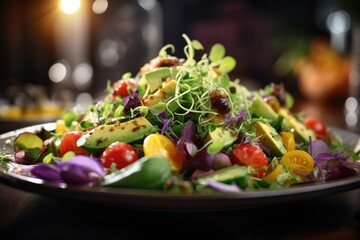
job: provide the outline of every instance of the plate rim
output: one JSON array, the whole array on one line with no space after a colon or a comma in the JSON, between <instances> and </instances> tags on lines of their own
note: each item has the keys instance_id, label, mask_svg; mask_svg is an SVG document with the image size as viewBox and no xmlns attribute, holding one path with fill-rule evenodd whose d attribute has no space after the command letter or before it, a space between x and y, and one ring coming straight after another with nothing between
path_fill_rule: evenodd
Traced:
<instances>
[{"instance_id":1,"label":"plate rim","mask_svg":"<svg viewBox=\"0 0 360 240\"><path fill-rule=\"evenodd\" d=\"M61 185L47 182L43 180L10 172L0 165L0 182L15 188L34 193L52 197L74 200L86 201L121 207L146 210L169 211L207 211L240 209L252 207L265 206L271 204L304 200L313 197L317 197L328 194L334 194L355 189L360 187L360 175L331 181L324 183L300 184L288 188L278 189L246 190L239 193L214 193L210 194L202 193L172 193L161 191L118 188L102 187L82 187ZM55 122L40 124L26 127L5 133L0 135L0 143L5 144L6 139L13 138L19 133L25 131L34 131L43 128L50 130L55 129ZM335 127L330 127L334 133L339 133L346 134L350 133L359 138L359 134ZM208 204L213 204L213 207Z\"/></svg>"}]
</instances>

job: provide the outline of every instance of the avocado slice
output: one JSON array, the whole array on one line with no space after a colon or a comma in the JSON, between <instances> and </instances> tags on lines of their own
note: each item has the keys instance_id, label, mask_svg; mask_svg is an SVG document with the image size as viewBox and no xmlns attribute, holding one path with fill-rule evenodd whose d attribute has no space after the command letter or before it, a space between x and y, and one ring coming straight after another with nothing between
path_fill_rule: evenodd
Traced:
<instances>
[{"instance_id":1,"label":"avocado slice","mask_svg":"<svg viewBox=\"0 0 360 240\"><path fill-rule=\"evenodd\" d=\"M139 117L123 123L119 123L108 125L101 125L86 133L77 141L77 145L82 148L90 152L99 152L104 149L112 143L117 141L129 143L143 138L153 129L153 125L144 117Z\"/></svg>"},{"instance_id":2,"label":"avocado slice","mask_svg":"<svg viewBox=\"0 0 360 240\"><path fill-rule=\"evenodd\" d=\"M254 125L254 126L256 130L256 136L260 138L259 139L262 145L269 149L272 155L279 157L283 156L286 153L286 149L281 138L274 128L269 124L257 121Z\"/></svg>"},{"instance_id":3,"label":"avocado slice","mask_svg":"<svg viewBox=\"0 0 360 240\"><path fill-rule=\"evenodd\" d=\"M283 108L281 108L278 113L284 117L283 124L284 124L283 128L287 128L290 130L294 129L293 130L294 133L296 138L299 139L305 143L309 143L309 138L312 137L310 138L314 140L316 139L316 135L314 131L310 129L305 125L293 116L287 109Z\"/></svg>"},{"instance_id":4,"label":"avocado slice","mask_svg":"<svg viewBox=\"0 0 360 240\"><path fill-rule=\"evenodd\" d=\"M162 67L146 73L145 72L144 77L145 79L149 85L150 91L150 93L152 93L158 89L166 79L166 78L171 77L172 73L171 74L171 69L167 67Z\"/></svg>"},{"instance_id":5,"label":"avocado slice","mask_svg":"<svg viewBox=\"0 0 360 240\"><path fill-rule=\"evenodd\" d=\"M160 102L164 102L170 97L174 95L177 82L175 82L177 81L172 79L172 80L165 82L161 88L157 90L154 94L149 95L143 98L142 101L143 105L149 107L153 106L158 103Z\"/></svg>"},{"instance_id":6,"label":"avocado slice","mask_svg":"<svg viewBox=\"0 0 360 240\"><path fill-rule=\"evenodd\" d=\"M254 116L260 118L260 117L274 121L277 119L278 115L269 104L266 103L260 96L256 95L254 100L253 101L250 106L250 114Z\"/></svg>"},{"instance_id":7,"label":"avocado slice","mask_svg":"<svg viewBox=\"0 0 360 240\"><path fill-rule=\"evenodd\" d=\"M234 131L229 129L225 129L222 127L218 127L213 131L209 132L206 136L205 141L205 143L212 142L208 147L208 152L212 154L214 154L222 150L222 148L229 146L234 142L236 141L238 136L237 132Z\"/></svg>"}]
</instances>

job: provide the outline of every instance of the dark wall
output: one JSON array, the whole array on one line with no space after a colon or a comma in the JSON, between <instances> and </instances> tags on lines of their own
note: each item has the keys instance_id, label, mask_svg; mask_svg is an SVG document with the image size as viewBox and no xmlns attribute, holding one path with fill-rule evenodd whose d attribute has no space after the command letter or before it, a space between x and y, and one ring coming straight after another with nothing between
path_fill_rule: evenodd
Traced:
<instances>
[{"instance_id":1,"label":"dark wall","mask_svg":"<svg viewBox=\"0 0 360 240\"><path fill-rule=\"evenodd\" d=\"M257 0L226 0L222 1L210 0L159 0L163 13L163 44L172 43L177 47L176 55L183 57L182 49L185 43L180 34L185 33L203 43L207 50L212 44L219 42L224 44L228 54L234 56L238 63L237 67L234 72L235 76L247 77L264 84L273 81L280 81L272 72L273 64L282 52L290 48L298 48L299 39L305 41L317 34L327 34L323 25L324 19L321 18L319 7L324 6L337 6L343 1L331 0L327 1L321 0L296 0L292 1L284 0L263 1ZM57 60L54 51L54 35L52 31L54 27L54 12L59 1L39 0L24 1L18 0L0 1L0 80L3 86L20 85L27 83L41 84L47 86L51 84L48 78L48 68ZM89 51L94 51L94 45L90 45ZM92 32L92 37L97 35ZM91 30L97 32L96 28Z\"/></svg>"},{"instance_id":2,"label":"dark wall","mask_svg":"<svg viewBox=\"0 0 360 240\"><path fill-rule=\"evenodd\" d=\"M1 1L0 7L0 81L6 85L21 85L25 83L30 83L47 85L47 81L48 70L53 61L54 49L54 37L51 30L53 27L53 18L50 13L56 8L55 1L32 0L28 1L13 0L11 1Z\"/></svg>"}]
</instances>

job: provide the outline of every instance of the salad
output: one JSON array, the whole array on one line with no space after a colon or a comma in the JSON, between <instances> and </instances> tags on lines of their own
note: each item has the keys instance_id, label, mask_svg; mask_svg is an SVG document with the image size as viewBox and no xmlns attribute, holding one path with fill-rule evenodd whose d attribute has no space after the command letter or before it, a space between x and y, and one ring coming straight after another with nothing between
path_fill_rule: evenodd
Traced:
<instances>
[{"instance_id":1,"label":"salad","mask_svg":"<svg viewBox=\"0 0 360 240\"><path fill-rule=\"evenodd\" d=\"M0 161L11 167L12 171L49 182L70 186L146 189L180 193L235 192L253 190L287 188L296 184L322 182L358 175L360 168L358 149L348 149L339 138L329 131L321 120L292 113L293 99L281 84L270 84L264 88L253 91L248 90L238 79L232 80L229 74L236 66L235 58L226 55L225 47L220 44L213 45L209 53L205 53L201 43L183 34L186 44L184 48L185 59L176 58L175 49L171 44L165 45L154 59L143 65L137 74L125 73L120 80L108 84L105 96L99 101L88 107L87 112L69 112L56 122L55 131L22 132L6 143L14 148L14 153L1 153ZM197 61L196 55L203 54Z\"/></svg>"}]
</instances>

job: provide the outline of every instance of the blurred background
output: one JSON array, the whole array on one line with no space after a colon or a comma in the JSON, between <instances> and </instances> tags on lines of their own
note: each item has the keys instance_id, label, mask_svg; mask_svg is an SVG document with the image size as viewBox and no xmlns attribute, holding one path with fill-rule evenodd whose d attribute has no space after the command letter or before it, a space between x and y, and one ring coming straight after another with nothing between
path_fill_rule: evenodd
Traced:
<instances>
[{"instance_id":1,"label":"blurred background","mask_svg":"<svg viewBox=\"0 0 360 240\"><path fill-rule=\"evenodd\" d=\"M156 56L159 50L164 44L171 43L175 45L177 57L183 57L183 49L185 42L180 34L185 33L191 38L199 40L208 51L212 44L219 42L226 46L227 54L237 59L237 66L232 73L232 79L237 78L250 89L262 87L272 82L284 84L285 88L296 97L295 111L306 109L310 114L324 118L328 124L358 130L360 125L358 108L360 73L360 0L275 0L271 1L249 0L104 0L5 0L0 2L0 47L1 51L0 77L2 85L0 92L0 119L7 121L0 130L5 131L5 126L16 127L11 121L29 119L34 121L55 118L65 109L84 109L90 103L103 95L108 81L115 82L127 71L135 75L141 66ZM334 114L341 117L333 118Z\"/></svg>"}]
</instances>

